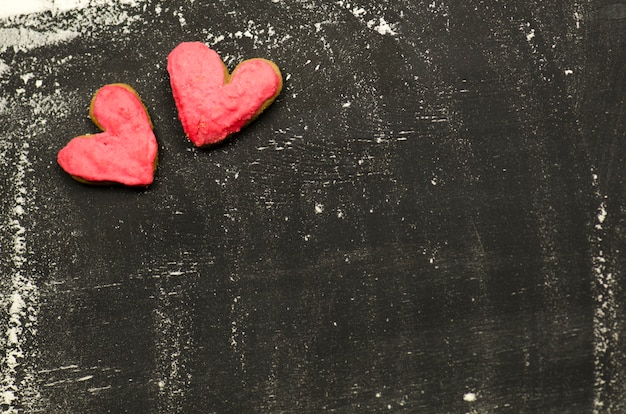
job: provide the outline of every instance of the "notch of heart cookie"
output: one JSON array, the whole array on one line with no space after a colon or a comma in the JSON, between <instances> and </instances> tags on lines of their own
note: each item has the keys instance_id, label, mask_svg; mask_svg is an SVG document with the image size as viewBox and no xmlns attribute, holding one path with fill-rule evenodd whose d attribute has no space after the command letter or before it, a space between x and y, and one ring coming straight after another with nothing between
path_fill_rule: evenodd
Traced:
<instances>
[{"instance_id":1,"label":"notch of heart cookie","mask_svg":"<svg viewBox=\"0 0 626 414\"><path fill-rule=\"evenodd\" d=\"M58 153L57 160L62 169L78 181L86 184L105 185L120 184L128 186L148 186L153 182L158 156L158 146L153 131L153 126L147 110L135 90L127 84L108 84L96 91L90 105L90 119L104 132L75 137Z\"/></svg>"},{"instance_id":2,"label":"notch of heart cookie","mask_svg":"<svg viewBox=\"0 0 626 414\"><path fill-rule=\"evenodd\" d=\"M178 110L178 115L185 133L191 142L198 147L207 147L218 143L240 130L261 114L279 95L283 86L282 74L276 64L266 59L256 58L243 61L230 73L217 53L201 42L185 42L180 44L168 55L168 69L173 96Z\"/></svg>"}]
</instances>

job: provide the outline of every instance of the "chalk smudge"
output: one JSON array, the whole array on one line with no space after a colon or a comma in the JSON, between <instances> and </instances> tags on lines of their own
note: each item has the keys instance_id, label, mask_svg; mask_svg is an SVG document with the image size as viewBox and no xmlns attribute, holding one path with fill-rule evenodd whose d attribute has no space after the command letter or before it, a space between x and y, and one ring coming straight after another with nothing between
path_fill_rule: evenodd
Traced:
<instances>
[{"instance_id":1,"label":"chalk smudge","mask_svg":"<svg viewBox=\"0 0 626 414\"><path fill-rule=\"evenodd\" d=\"M34 375L29 372L24 362L33 356L32 345L28 347L28 342L36 336L39 295L38 289L25 266L27 259L27 230L23 222L28 210L27 202L28 192L25 181L27 171L30 165L28 157L29 149L28 143L23 143L19 149L15 174L11 182L15 185L12 203L13 207L9 213L9 230L12 234L12 245L9 249L12 253L11 291L7 299L3 298L2 302L6 302L4 309L8 309L8 325L5 332L4 342L5 346L4 354L0 360L1 375L0 380L0 406L3 414L11 414L18 413L19 408L29 404L24 400L38 394L34 385Z\"/></svg>"},{"instance_id":2,"label":"chalk smudge","mask_svg":"<svg viewBox=\"0 0 626 414\"><path fill-rule=\"evenodd\" d=\"M153 316L156 341L156 366L153 375L153 381L157 388L158 396L156 412L164 413L173 412L179 412L184 409L183 406L192 377L190 368L187 364L195 347L190 332L184 328L190 325L192 310L189 305L190 299L187 295L189 291L181 284L185 281L199 277L196 263L190 263L181 259L151 266L147 274L151 277L159 280L158 292L155 296L157 304L153 312ZM182 253L187 256L187 251Z\"/></svg>"},{"instance_id":3,"label":"chalk smudge","mask_svg":"<svg viewBox=\"0 0 626 414\"><path fill-rule=\"evenodd\" d=\"M383 16L374 16L372 12L367 10L364 8L349 2L339 1L336 4L344 8L352 13L354 17L364 24L370 29L382 35L394 36L398 35L397 28L398 24L389 22Z\"/></svg>"},{"instance_id":4,"label":"chalk smudge","mask_svg":"<svg viewBox=\"0 0 626 414\"><path fill-rule=\"evenodd\" d=\"M78 36L77 32L70 30L54 30L47 32L42 32L35 30L22 27L10 27L8 28L0 28L0 50L4 51L8 48L12 48L15 50L28 51L40 47L53 45L69 41Z\"/></svg>"},{"instance_id":5,"label":"chalk smudge","mask_svg":"<svg viewBox=\"0 0 626 414\"><path fill-rule=\"evenodd\" d=\"M47 11L55 13L76 9L86 8L86 7L111 3L111 0L23 0L19 1L5 2L0 6L0 18L7 18L7 17L38 13ZM136 5L138 0L117 0L119 3L126 4Z\"/></svg>"},{"instance_id":6,"label":"chalk smudge","mask_svg":"<svg viewBox=\"0 0 626 414\"><path fill-rule=\"evenodd\" d=\"M594 350L594 413L607 412L606 402L611 397L610 390L617 383L623 380L620 367L622 362L626 357L623 351L619 351L620 319L618 313L617 293L618 285L605 255L603 239L606 235L605 223L608 218L607 207L608 198L601 194L598 174L592 173L592 183L599 205L596 211L595 222L590 241L593 250L592 267L594 281L593 290L595 298L595 306L593 318Z\"/></svg>"}]
</instances>

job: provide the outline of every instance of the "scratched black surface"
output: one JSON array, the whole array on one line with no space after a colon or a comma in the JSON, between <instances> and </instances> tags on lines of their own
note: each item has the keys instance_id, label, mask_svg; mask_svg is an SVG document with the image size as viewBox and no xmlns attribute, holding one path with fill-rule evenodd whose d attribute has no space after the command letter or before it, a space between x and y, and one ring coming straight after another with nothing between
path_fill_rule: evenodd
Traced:
<instances>
[{"instance_id":1,"label":"scratched black surface","mask_svg":"<svg viewBox=\"0 0 626 414\"><path fill-rule=\"evenodd\" d=\"M24 354L16 375L20 386L14 406L28 412L66 413L421 412L619 412L626 406L623 355L623 301L625 173L624 131L625 5L599 1L433 2L418 1L334 3L289 0L257 2L196 0L109 7L138 18L119 25L91 26L71 41L26 51L5 49L0 57L14 69L1 85L12 106L0 118L5 161L0 172L3 211L11 211L15 191L14 168L22 142L28 142L26 237L26 262L21 268L36 284L36 329L22 335ZM243 59L257 56L275 60L286 79L282 95L259 119L223 145L201 152L187 143L177 119L165 66L166 55L179 41L204 40L225 57L230 68ZM56 152L73 136L97 131L86 116L91 95L99 86L124 81L137 89L153 119L160 152L156 181L148 190L88 187L75 182L56 166ZM34 22L80 29L84 14L109 8L97 7L38 17ZM2 273L16 273L9 242L14 231L6 213L2 233ZM66 107L36 111L27 105L35 93L54 95L59 103L69 96ZM41 92L19 78L25 69L44 81ZM376 31L380 16L392 24L394 34ZM4 304L13 289L7 277L0 284ZM25 18L4 21L4 27L30 25ZM598 224L598 207L606 202L606 219ZM614 281L610 293L604 282L609 273ZM611 327L609 334L597 329L603 321ZM249 28L254 37L233 35ZM4 313L3 333L10 322ZM608 314L597 313L604 303Z\"/></svg>"}]
</instances>

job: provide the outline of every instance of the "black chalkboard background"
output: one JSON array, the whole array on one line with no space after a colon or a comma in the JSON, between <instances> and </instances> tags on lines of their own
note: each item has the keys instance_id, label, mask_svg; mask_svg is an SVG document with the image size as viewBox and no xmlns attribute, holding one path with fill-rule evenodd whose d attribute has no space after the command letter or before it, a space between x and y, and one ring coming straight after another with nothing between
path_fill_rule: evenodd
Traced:
<instances>
[{"instance_id":1,"label":"black chalkboard background","mask_svg":"<svg viewBox=\"0 0 626 414\"><path fill-rule=\"evenodd\" d=\"M60 413L360 413L625 412L626 362L624 291L626 204L625 178L626 5L601 1L358 1L316 2L309 0L230 1L179 0L95 5L78 10L10 18L0 22L0 172L0 412ZM198 150L186 140L177 116L165 67L167 54L181 41L201 40L219 52L231 70L239 61L258 56L276 61L286 78L283 93L263 115L229 141L208 150ZM155 183L146 190L85 186L73 180L56 165L56 153L73 136L98 132L87 116L90 99L99 86L125 81L138 91L152 117L160 149Z\"/></svg>"}]
</instances>

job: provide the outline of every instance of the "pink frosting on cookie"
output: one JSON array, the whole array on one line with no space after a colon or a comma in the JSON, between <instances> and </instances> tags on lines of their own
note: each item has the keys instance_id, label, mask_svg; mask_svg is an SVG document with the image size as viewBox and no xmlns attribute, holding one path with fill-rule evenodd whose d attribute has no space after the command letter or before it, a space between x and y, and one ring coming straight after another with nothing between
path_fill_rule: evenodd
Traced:
<instances>
[{"instance_id":1,"label":"pink frosting on cookie","mask_svg":"<svg viewBox=\"0 0 626 414\"><path fill-rule=\"evenodd\" d=\"M178 45L168 56L168 69L173 94L183 128L187 136L198 147L214 144L239 130L252 120L270 104L275 100L282 88L282 78L279 70L275 64L265 59L251 59L240 63L230 75L218 54L201 42L186 42Z\"/></svg>"},{"instance_id":2,"label":"pink frosting on cookie","mask_svg":"<svg viewBox=\"0 0 626 414\"><path fill-rule=\"evenodd\" d=\"M90 115L94 123L105 132L92 135L86 135L73 138L58 154L58 164L78 181L94 184L106 184L117 183L129 186L147 186L152 183L156 164L158 147L149 116L144 106L134 90L126 84L109 84L98 90L91 102Z\"/></svg>"}]
</instances>

